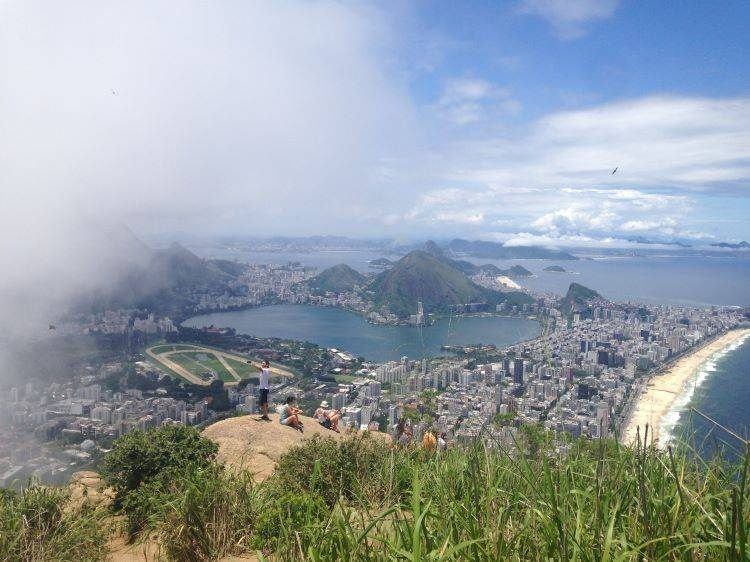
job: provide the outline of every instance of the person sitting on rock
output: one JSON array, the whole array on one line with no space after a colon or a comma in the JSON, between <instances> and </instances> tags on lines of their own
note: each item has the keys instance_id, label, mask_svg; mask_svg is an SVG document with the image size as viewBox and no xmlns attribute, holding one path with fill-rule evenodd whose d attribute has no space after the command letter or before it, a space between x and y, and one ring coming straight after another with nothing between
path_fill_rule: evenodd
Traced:
<instances>
[{"instance_id":1,"label":"person sitting on rock","mask_svg":"<svg viewBox=\"0 0 750 562\"><path fill-rule=\"evenodd\" d=\"M324 428L331 429L334 431L339 432L338 425L341 415L339 411L330 409L328 402L323 400L315 413L315 417Z\"/></svg>"},{"instance_id":2,"label":"person sitting on rock","mask_svg":"<svg viewBox=\"0 0 750 562\"><path fill-rule=\"evenodd\" d=\"M302 411L294 406L295 400L294 396L290 396L286 398L285 404L279 407L279 420L281 424L292 427L303 433L303 425L299 417L302 413Z\"/></svg>"}]
</instances>

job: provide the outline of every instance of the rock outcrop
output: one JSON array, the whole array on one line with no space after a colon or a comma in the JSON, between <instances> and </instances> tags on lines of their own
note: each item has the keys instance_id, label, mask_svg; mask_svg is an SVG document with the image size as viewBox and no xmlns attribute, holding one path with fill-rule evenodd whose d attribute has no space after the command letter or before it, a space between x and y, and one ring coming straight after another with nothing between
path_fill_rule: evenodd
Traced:
<instances>
[{"instance_id":1,"label":"rock outcrop","mask_svg":"<svg viewBox=\"0 0 750 562\"><path fill-rule=\"evenodd\" d=\"M218 461L233 469L250 471L256 481L265 480L273 472L280 457L293 446L315 435L337 439L341 439L344 435L322 427L314 418L301 416L304 426L304 433L280 424L277 414L270 414L271 421L262 421L257 414L226 419L213 424L205 429L202 434L219 445Z\"/></svg>"}]
</instances>

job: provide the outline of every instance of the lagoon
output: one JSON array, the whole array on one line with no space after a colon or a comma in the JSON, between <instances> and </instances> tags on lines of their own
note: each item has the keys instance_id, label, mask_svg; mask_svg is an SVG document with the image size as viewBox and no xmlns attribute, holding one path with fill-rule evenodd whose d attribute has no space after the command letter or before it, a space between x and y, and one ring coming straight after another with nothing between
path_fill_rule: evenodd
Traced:
<instances>
[{"instance_id":1,"label":"lagoon","mask_svg":"<svg viewBox=\"0 0 750 562\"><path fill-rule=\"evenodd\" d=\"M398 359L405 355L413 359L448 354L440 349L442 345L492 344L500 348L537 337L540 333L540 324L533 319L495 316L474 316L443 318L432 325L420 328L407 326L374 325L367 322L361 317L345 310L304 305L274 305L250 309L207 314L193 317L183 322L184 326L200 328L211 325L234 328L237 332L262 337L273 337L307 341L331 348L336 348L379 362Z\"/></svg>"}]
</instances>

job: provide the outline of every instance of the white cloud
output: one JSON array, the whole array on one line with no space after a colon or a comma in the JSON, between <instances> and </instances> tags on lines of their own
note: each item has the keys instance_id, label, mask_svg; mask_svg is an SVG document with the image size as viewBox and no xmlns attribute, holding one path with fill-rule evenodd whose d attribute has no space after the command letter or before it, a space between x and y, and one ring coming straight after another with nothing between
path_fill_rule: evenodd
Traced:
<instances>
[{"instance_id":1,"label":"white cloud","mask_svg":"<svg viewBox=\"0 0 750 562\"><path fill-rule=\"evenodd\" d=\"M435 151L424 166L435 183L446 187L425 193L411 209L410 218L430 224L440 216L449 229L452 208L459 207L463 214L484 216L482 227L502 224L508 232L534 230L539 234L584 234L601 238L614 234L677 237L704 232L695 227L702 209L695 200L718 191L744 197L750 177L750 98L717 99L658 96L595 106L584 110L559 112L543 117L523 131L486 134L471 140L458 140Z\"/></svg>"},{"instance_id":2,"label":"white cloud","mask_svg":"<svg viewBox=\"0 0 750 562\"><path fill-rule=\"evenodd\" d=\"M519 102L513 98L508 90L497 86L485 80L474 78L459 78L447 81L436 106L437 113L445 119L457 125L467 125L503 116L517 113L521 107Z\"/></svg>"},{"instance_id":3,"label":"white cloud","mask_svg":"<svg viewBox=\"0 0 750 562\"><path fill-rule=\"evenodd\" d=\"M523 13L535 15L544 18L554 27L560 37L564 39L573 39L579 37L587 31L587 25L594 21L606 19L613 15L619 3L619 0L523 0L518 9Z\"/></svg>"}]
</instances>

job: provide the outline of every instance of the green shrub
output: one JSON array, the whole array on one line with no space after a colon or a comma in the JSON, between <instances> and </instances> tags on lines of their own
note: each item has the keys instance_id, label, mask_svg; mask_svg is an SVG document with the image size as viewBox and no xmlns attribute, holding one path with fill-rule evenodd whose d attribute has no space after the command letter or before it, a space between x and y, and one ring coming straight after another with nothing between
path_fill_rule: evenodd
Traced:
<instances>
[{"instance_id":1,"label":"green shrub","mask_svg":"<svg viewBox=\"0 0 750 562\"><path fill-rule=\"evenodd\" d=\"M213 466L218 447L215 443L201 436L195 428L181 425L169 425L143 432L136 431L119 438L110 453L105 457L101 471L106 483L115 490L114 509L123 511L126 517L127 529L132 537L145 527L149 519L162 503L169 500L175 487L187 478L193 471Z\"/></svg>"},{"instance_id":2,"label":"green shrub","mask_svg":"<svg viewBox=\"0 0 750 562\"><path fill-rule=\"evenodd\" d=\"M176 470L185 471L197 467L207 467L215 458L218 448L215 443L205 438L193 427L178 425L169 425L144 432L134 431L116 440L112 450L105 458L100 471L107 484L115 490L115 507L119 508L129 493L137 489L142 485L158 479L164 473L172 473Z\"/></svg>"},{"instance_id":3,"label":"green shrub","mask_svg":"<svg viewBox=\"0 0 750 562\"><path fill-rule=\"evenodd\" d=\"M0 489L0 556L0 560L15 561L64 560L91 561L103 559L106 552L107 534L103 522L103 512L85 505L79 509L69 504L69 493L67 489L45 487L32 482L23 492L15 493Z\"/></svg>"}]
</instances>

